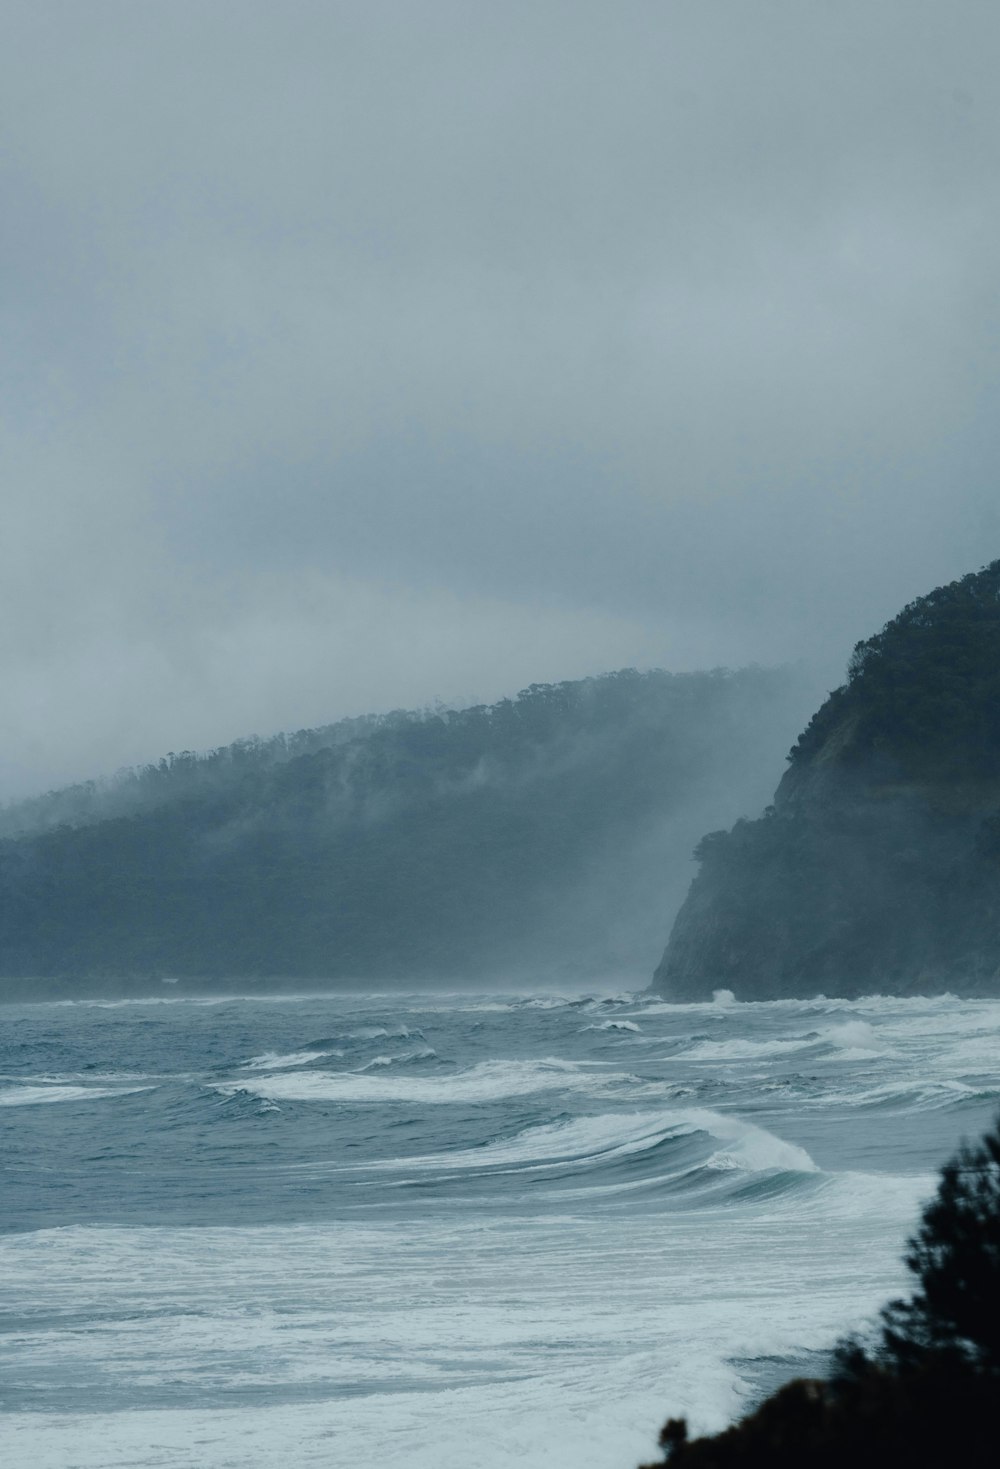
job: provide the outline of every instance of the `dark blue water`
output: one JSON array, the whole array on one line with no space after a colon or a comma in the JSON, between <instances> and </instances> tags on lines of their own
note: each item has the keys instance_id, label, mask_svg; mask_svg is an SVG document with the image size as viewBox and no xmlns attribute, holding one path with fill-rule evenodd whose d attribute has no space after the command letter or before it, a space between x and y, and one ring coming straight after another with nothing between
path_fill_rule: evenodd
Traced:
<instances>
[{"instance_id":1,"label":"dark blue water","mask_svg":"<svg viewBox=\"0 0 1000 1469\"><path fill-rule=\"evenodd\" d=\"M0 1013L0 1123L2 1127L0 1421L10 1461L38 1466L327 1464L365 1462L402 1450L417 1469L476 1464L628 1465L650 1451L661 1418L682 1410L705 1428L726 1421L776 1376L805 1365L902 1285L899 1250L941 1163L961 1136L982 1131L1000 1094L1000 1004L949 999L670 1007L648 997L395 995L5 1006Z\"/></svg>"}]
</instances>

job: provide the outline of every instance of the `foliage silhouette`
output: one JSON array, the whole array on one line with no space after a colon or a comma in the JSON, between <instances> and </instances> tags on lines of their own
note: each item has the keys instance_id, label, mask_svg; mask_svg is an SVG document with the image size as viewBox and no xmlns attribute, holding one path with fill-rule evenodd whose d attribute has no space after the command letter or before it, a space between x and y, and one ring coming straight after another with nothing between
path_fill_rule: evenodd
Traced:
<instances>
[{"instance_id":1,"label":"foliage silhouette","mask_svg":"<svg viewBox=\"0 0 1000 1469\"><path fill-rule=\"evenodd\" d=\"M960 1370L1000 1383L1000 1122L975 1146L964 1146L944 1168L936 1196L929 1204L907 1254L907 1265L919 1280L919 1287L908 1300L892 1303L883 1314L882 1358L900 1372L949 1359Z\"/></svg>"},{"instance_id":2,"label":"foliage silhouette","mask_svg":"<svg viewBox=\"0 0 1000 1469\"><path fill-rule=\"evenodd\" d=\"M1000 1461L997 1409L1000 1402L1000 1119L976 1146L964 1146L942 1171L938 1192L926 1208L905 1259L918 1284L909 1298L891 1303L882 1313L880 1334L872 1346L851 1339L838 1347L830 1380L794 1380L767 1399L752 1415L719 1435L691 1440L684 1419L669 1419L659 1439L670 1469L829 1469L866 1469L902 1463L916 1469L954 1463L965 1469L984 1469Z\"/></svg>"},{"instance_id":3,"label":"foliage silhouette","mask_svg":"<svg viewBox=\"0 0 1000 1469\"><path fill-rule=\"evenodd\" d=\"M1000 768L1000 560L911 602L876 635L855 645L848 666L848 680L816 714L788 756L794 766L820 751L835 727L850 719L854 727L847 758L857 764L877 758L895 773L913 779L928 773L962 781L975 777L995 776Z\"/></svg>"}]
</instances>

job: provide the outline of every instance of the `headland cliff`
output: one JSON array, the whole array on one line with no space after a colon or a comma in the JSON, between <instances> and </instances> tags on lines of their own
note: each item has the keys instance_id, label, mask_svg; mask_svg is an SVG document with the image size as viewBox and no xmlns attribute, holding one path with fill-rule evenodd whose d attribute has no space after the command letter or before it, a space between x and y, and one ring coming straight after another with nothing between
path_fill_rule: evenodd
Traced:
<instances>
[{"instance_id":1,"label":"headland cliff","mask_svg":"<svg viewBox=\"0 0 1000 1469\"><path fill-rule=\"evenodd\" d=\"M910 603L881 632L855 647L845 684L831 693L795 744L772 803L761 817L706 836L696 850L700 868L676 920L653 986L674 1001L701 1000L728 988L740 999L947 992L969 995L1000 993L1000 565L999 561Z\"/></svg>"}]
</instances>

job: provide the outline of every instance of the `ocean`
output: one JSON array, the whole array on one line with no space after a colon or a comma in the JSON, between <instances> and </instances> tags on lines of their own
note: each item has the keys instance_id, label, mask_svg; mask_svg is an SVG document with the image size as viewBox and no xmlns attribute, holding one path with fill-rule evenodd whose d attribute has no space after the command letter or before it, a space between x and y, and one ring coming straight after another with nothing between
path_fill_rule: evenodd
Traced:
<instances>
[{"instance_id":1,"label":"ocean","mask_svg":"<svg viewBox=\"0 0 1000 1469\"><path fill-rule=\"evenodd\" d=\"M788 1375L822 1370L830 1346L907 1286L900 1253L946 1157L991 1122L1000 1093L1000 1002L940 998L789 1002L670 1005L651 995L424 993L12 1004L0 1008L0 1462L21 1469L405 1465L410 1469L635 1469L667 1415L687 1414L695 1431L721 1428Z\"/></svg>"}]
</instances>

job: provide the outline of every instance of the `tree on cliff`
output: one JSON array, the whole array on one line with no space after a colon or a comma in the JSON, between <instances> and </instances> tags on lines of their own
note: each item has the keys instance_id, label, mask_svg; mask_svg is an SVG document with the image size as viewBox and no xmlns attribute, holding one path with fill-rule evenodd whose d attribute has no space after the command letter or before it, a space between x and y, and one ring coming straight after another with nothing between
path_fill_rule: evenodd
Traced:
<instances>
[{"instance_id":1,"label":"tree on cliff","mask_svg":"<svg viewBox=\"0 0 1000 1469\"><path fill-rule=\"evenodd\" d=\"M1000 560L909 603L874 636L856 644L848 664L848 680L816 714L788 757L795 765L818 753L836 725L852 724L853 733L844 757L855 762L882 759L888 767L911 776L929 773L958 780L996 775L1000 762Z\"/></svg>"},{"instance_id":2,"label":"tree on cliff","mask_svg":"<svg viewBox=\"0 0 1000 1469\"><path fill-rule=\"evenodd\" d=\"M684 1419L669 1420L659 1441L671 1469L823 1469L864 1469L904 1463L914 1469L953 1462L965 1469L984 1469L1000 1460L1000 1162L1000 1118L977 1146L964 1146L943 1170L940 1183L905 1258L918 1283L912 1295L884 1308L880 1336L874 1347L850 1341L839 1346L831 1380L797 1380L783 1387L747 1419L716 1436L689 1441Z\"/></svg>"},{"instance_id":3,"label":"tree on cliff","mask_svg":"<svg viewBox=\"0 0 1000 1469\"><path fill-rule=\"evenodd\" d=\"M969 995L1000 992L1000 564L999 560L910 603L877 634L855 647L845 684L830 694L798 740L769 812L705 843L696 851L701 865L677 917L654 983L669 999L699 1002L724 986L743 999L953 992Z\"/></svg>"}]
</instances>

